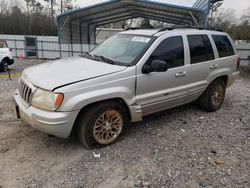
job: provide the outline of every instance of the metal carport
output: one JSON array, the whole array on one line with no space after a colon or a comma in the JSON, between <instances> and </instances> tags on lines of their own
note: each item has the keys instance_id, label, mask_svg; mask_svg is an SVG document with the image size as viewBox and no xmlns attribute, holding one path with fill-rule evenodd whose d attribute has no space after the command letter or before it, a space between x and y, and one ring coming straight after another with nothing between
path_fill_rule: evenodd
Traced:
<instances>
[{"instance_id":1,"label":"metal carport","mask_svg":"<svg viewBox=\"0 0 250 188\"><path fill-rule=\"evenodd\" d=\"M95 44L96 40L96 28L103 25L107 24L121 21L129 19L141 17L161 21L172 24L181 25L206 26L208 15L210 11L210 0L197 0L193 6L194 7L187 7L175 5L148 0L108 0L108 1L90 6L81 8L58 15L56 18L57 27L60 46L61 51L61 44L72 44L72 49L74 44L80 44L82 47L82 44Z\"/></svg>"}]
</instances>

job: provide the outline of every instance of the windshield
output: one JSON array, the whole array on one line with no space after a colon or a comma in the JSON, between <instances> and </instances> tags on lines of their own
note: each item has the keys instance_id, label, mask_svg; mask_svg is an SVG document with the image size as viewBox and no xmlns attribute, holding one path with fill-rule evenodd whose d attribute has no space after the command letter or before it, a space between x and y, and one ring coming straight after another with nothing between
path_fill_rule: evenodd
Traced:
<instances>
[{"instance_id":1,"label":"windshield","mask_svg":"<svg viewBox=\"0 0 250 188\"><path fill-rule=\"evenodd\" d=\"M142 52L147 46L150 42L152 37L146 36L142 36L118 34L108 39L95 48L90 54L91 56L100 57L104 61L110 60L111 63L113 60L113 64L123 64L128 65L132 63Z\"/></svg>"}]
</instances>

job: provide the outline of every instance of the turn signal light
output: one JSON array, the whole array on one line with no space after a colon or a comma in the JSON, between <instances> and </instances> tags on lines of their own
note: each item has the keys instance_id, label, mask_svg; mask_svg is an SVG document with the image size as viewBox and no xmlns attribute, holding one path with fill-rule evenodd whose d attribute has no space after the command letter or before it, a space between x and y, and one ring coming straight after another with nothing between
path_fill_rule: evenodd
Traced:
<instances>
[{"instance_id":1,"label":"turn signal light","mask_svg":"<svg viewBox=\"0 0 250 188\"><path fill-rule=\"evenodd\" d=\"M62 94L57 94L56 97L54 104L56 108L60 108L59 107L63 101L64 97L64 95Z\"/></svg>"}]
</instances>

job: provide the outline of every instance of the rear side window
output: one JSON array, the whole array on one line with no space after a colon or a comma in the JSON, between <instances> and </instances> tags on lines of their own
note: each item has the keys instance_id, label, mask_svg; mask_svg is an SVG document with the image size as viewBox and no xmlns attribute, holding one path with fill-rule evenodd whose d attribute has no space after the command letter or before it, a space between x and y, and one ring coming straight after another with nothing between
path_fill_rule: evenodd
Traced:
<instances>
[{"instance_id":1,"label":"rear side window","mask_svg":"<svg viewBox=\"0 0 250 188\"><path fill-rule=\"evenodd\" d=\"M4 41L0 41L0 48L3 48L4 46Z\"/></svg>"},{"instance_id":2,"label":"rear side window","mask_svg":"<svg viewBox=\"0 0 250 188\"><path fill-rule=\"evenodd\" d=\"M168 64L168 68L173 68L177 67L184 66L184 52L183 41L181 36L177 36L175 37L171 37L166 39L162 42L159 45L152 54L150 58L150 61L157 60L162 60L167 62Z\"/></svg>"},{"instance_id":3,"label":"rear side window","mask_svg":"<svg viewBox=\"0 0 250 188\"><path fill-rule=\"evenodd\" d=\"M190 35L186 38L188 38L189 46L190 49L191 63L192 64L198 63L211 60L214 59L214 53L211 44L207 35Z\"/></svg>"},{"instance_id":4,"label":"rear side window","mask_svg":"<svg viewBox=\"0 0 250 188\"><path fill-rule=\"evenodd\" d=\"M230 41L227 36L223 35L212 35L212 37L216 45L219 55L219 57L223 57L230 56L235 54L234 51L234 50Z\"/></svg>"}]
</instances>

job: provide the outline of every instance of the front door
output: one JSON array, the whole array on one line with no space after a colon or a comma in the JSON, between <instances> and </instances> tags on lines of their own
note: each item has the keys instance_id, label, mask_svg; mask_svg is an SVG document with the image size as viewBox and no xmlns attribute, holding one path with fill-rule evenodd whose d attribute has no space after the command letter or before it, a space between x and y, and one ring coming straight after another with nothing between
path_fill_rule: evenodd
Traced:
<instances>
[{"instance_id":1,"label":"front door","mask_svg":"<svg viewBox=\"0 0 250 188\"><path fill-rule=\"evenodd\" d=\"M188 89L186 87L189 83L186 76L187 72L187 66L185 66L185 61L183 37L181 36L173 36L165 39L157 46L146 63L149 64L154 60L162 60L168 62L168 70L165 72L154 72L147 74L142 74L141 70L137 70L137 79L136 98L137 104L141 105L143 115L149 114L179 105L185 103L186 97L188 93Z\"/></svg>"}]
</instances>

